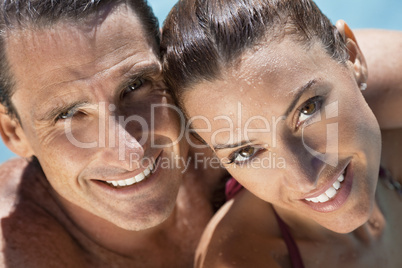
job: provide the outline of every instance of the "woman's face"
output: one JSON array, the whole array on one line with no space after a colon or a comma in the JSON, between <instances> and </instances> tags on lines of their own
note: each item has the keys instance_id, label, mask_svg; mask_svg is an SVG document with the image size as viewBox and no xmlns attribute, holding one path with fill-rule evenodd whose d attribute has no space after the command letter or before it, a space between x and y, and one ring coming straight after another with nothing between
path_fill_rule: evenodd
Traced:
<instances>
[{"instance_id":1,"label":"woman's face","mask_svg":"<svg viewBox=\"0 0 402 268\"><path fill-rule=\"evenodd\" d=\"M278 207L291 211L292 217L308 217L323 226L336 232L350 232L365 222L368 218L374 203L374 195L377 181L381 147L379 127L375 118L360 92L357 81L362 75L362 64L358 61L340 64L330 58L318 43L308 49L287 37L281 42L247 52L235 66L224 71L221 79L199 83L183 95L184 107L190 117L193 128L214 150L233 177L258 197Z\"/></svg>"}]
</instances>

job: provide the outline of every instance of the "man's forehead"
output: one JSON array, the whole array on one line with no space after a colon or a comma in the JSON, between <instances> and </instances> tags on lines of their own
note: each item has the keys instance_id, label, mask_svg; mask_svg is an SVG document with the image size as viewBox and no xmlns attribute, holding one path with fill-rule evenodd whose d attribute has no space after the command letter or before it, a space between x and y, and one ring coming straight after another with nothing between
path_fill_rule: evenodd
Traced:
<instances>
[{"instance_id":1,"label":"man's forehead","mask_svg":"<svg viewBox=\"0 0 402 268\"><path fill-rule=\"evenodd\" d=\"M115 50L130 44L133 47L137 47L139 51L145 48L156 46L156 42L154 43L146 37L148 36L144 31L141 23L139 19L132 10L124 5L116 9L100 22L93 22L94 20L87 21L85 25L75 22L58 22L51 27L31 28L27 28L20 30L12 30L8 36L7 41L8 52L17 46L20 50L19 55L26 53L31 53L45 50L49 53L53 53L52 56L56 56L62 52L68 52L71 56L84 54L80 52L86 51L83 56L90 54L97 54L100 56L109 50ZM62 47L63 51L59 51L58 47Z\"/></svg>"},{"instance_id":2,"label":"man's forehead","mask_svg":"<svg viewBox=\"0 0 402 268\"><path fill-rule=\"evenodd\" d=\"M36 30L24 30L13 35L8 39L7 46L8 58L12 66L17 68L12 68L12 72L30 73L34 72L37 76L47 76L53 80L52 73L61 68L67 68L72 72L80 72L84 76L89 76L94 72L99 72L127 59L135 57L140 61L155 58L153 51L154 46L145 35L142 27L136 15L129 8L120 8L109 14L102 23L95 25L91 31L85 30L78 26L70 23L59 23L51 28Z\"/></svg>"},{"instance_id":3,"label":"man's forehead","mask_svg":"<svg viewBox=\"0 0 402 268\"><path fill-rule=\"evenodd\" d=\"M155 74L161 71L158 59L154 53L155 44L150 43L137 16L128 7L122 7L112 12L90 31L85 27L81 27L67 23L60 23L52 27L33 30L26 30L10 36L6 45L11 74L15 80L16 95L30 95L31 100L26 99L25 103L42 102L47 99L62 95L66 92L83 96L88 94L95 95L102 91L105 95L114 92L123 80L129 80L128 76L134 76L141 73L143 69L152 69Z\"/></svg>"}]
</instances>

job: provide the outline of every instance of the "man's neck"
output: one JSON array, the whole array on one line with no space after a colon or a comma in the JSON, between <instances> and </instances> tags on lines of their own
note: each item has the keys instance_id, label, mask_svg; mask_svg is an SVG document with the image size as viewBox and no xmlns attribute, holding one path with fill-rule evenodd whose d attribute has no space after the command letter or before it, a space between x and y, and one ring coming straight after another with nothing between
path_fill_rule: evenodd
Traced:
<instances>
[{"instance_id":1,"label":"man's neck","mask_svg":"<svg viewBox=\"0 0 402 268\"><path fill-rule=\"evenodd\" d=\"M159 241L161 237L165 237L169 230L173 230L177 224L176 219L177 209L175 208L172 214L162 223L154 227L139 231L128 230L121 228L113 223L99 217L75 205L64 199L55 193L53 195L66 216L66 225L70 232L76 239L78 243L88 251L96 254L98 250L105 250L129 258L139 252L145 252L149 249L154 249L160 245Z\"/></svg>"},{"instance_id":2,"label":"man's neck","mask_svg":"<svg viewBox=\"0 0 402 268\"><path fill-rule=\"evenodd\" d=\"M52 194L63 211L62 221L68 231L85 250L107 262L109 261L108 253L112 254L114 257L119 256L126 259L131 259L132 263L139 259L154 260L161 258L168 263L167 258L180 258L184 261L187 257L187 262L192 262L195 250L204 229L214 212L212 208L210 199L211 194L206 191L204 183L206 178L202 178L202 172L196 172L188 171L184 177L178 195L175 207L170 215L165 221L154 227L140 231L125 230L112 223L107 221L64 200L53 191ZM175 256L178 252L181 256ZM154 256L161 256L157 258Z\"/></svg>"}]
</instances>

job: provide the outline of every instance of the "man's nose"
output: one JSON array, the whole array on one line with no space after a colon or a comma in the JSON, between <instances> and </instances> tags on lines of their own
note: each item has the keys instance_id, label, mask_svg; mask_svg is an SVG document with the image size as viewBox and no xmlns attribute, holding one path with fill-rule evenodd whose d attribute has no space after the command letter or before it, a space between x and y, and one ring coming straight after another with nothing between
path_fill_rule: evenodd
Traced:
<instances>
[{"instance_id":1,"label":"man's nose","mask_svg":"<svg viewBox=\"0 0 402 268\"><path fill-rule=\"evenodd\" d=\"M141 125L131 122L120 116L108 116L104 129L105 132L103 136L104 140L103 144L102 155L103 160L109 165L111 165L131 171L136 169L141 168L141 162L144 158L145 146L147 142L145 139L144 132ZM100 137L102 136L100 132Z\"/></svg>"}]
</instances>

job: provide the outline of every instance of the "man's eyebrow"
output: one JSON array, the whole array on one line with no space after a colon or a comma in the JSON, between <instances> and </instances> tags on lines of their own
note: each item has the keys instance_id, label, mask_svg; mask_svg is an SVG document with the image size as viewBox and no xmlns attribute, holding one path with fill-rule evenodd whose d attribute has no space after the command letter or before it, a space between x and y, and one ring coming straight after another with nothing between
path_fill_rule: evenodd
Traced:
<instances>
[{"instance_id":1,"label":"man's eyebrow","mask_svg":"<svg viewBox=\"0 0 402 268\"><path fill-rule=\"evenodd\" d=\"M289 106L285 113L286 118L289 114L295 107L301 97L305 91L312 87L313 85L317 83L317 79L312 79L307 83L294 91L296 91L296 94L292 102Z\"/></svg>"},{"instance_id":2,"label":"man's eyebrow","mask_svg":"<svg viewBox=\"0 0 402 268\"><path fill-rule=\"evenodd\" d=\"M154 62L145 64L137 67L135 66L128 67L121 70L120 75L122 79L122 82L118 84L118 89L122 89L126 87L132 83L137 79L140 78L150 78L151 81L153 77L153 76L160 75L161 73L161 64L156 61Z\"/></svg>"},{"instance_id":3,"label":"man's eyebrow","mask_svg":"<svg viewBox=\"0 0 402 268\"><path fill-rule=\"evenodd\" d=\"M252 140L244 140L238 143L229 144L219 145L214 145L213 147L215 151L226 149L231 149L243 146L247 144L249 144L253 142Z\"/></svg>"},{"instance_id":4,"label":"man's eyebrow","mask_svg":"<svg viewBox=\"0 0 402 268\"><path fill-rule=\"evenodd\" d=\"M156 61L142 65L138 67L134 66L128 67L122 70L121 75L122 76L129 79L137 77L146 76L152 76L157 74L161 74L161 64Z\"/></svg>"},{"instance_id":5,"label":"man's eyebrow","mask_svg":"<svg viewBox=\"0 0 402 268\"><path fill-rule=\"evenodd\" d=\"M73 109L76 109L84 105L88 104L88 102L86 101L75 101L77 102L70 103L66 103L62 105L59 105L53 108L48 111L40 118L39 117L39 121L45 121L52 120L62 113Z\"/></svg>"}]
</instances>

